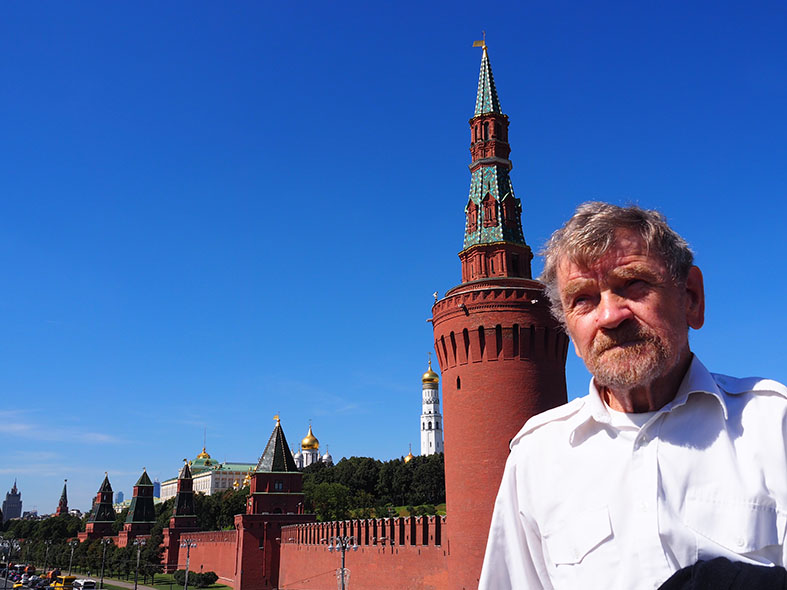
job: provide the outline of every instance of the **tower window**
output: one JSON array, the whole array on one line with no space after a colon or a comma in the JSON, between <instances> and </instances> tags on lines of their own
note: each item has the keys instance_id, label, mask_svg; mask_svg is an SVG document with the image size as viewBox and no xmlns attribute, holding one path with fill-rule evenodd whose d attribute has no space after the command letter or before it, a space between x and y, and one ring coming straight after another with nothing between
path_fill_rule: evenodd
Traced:
<instances>
[{"instance_id":1,"label":"tower window","mask_svg":"<svg viewBox=\"0 0 787 590\"><path fill-rule=\"evenodd\" d=\"M483 126L484 140L488 140L489 138L489 124L488 122L484 122Z\"/></svg>"},{"instance_id":2,"label":"tower window","mask_svg":"<svg viewBox=\"0 0 787 590\"><path fill-rule=\"evenodd\" d=\"M456 382L456 389L459 390L461 389L461 384L460 377L457 377Z\"/></svg>"},{"instance_id":3,"label":"tower window","mask_svg":"<svg viewBox=\"0 0 787 590\"><path fill-rule=\"evenodd\" d=\"M428 423L428 430L432 430L432 423L430 420Z\"/></svg>"}]
</instances>

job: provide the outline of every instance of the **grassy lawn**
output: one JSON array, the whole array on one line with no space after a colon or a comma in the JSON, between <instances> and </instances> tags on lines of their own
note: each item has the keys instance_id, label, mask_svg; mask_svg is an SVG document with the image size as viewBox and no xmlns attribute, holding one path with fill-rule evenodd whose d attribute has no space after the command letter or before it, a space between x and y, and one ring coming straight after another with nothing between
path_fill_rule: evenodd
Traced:
<instances>
[{"instance_id":1,"label":"grassy lawn","mask_svg":"<svg viewBox=\"0 0 787 590\"><path fill-rule=\"evenodd\" d=\"M138 584L141 585L151 586L163 590L179 590L183 587L174 581L174 577L170 574L155 574L155 583L151 584L149 580L145 584L142 577L139 578ZM206 587L207 590L233 590L232 587L216 583ZM105 577L104 587L110 590L129 590L123 587L111 585L112 580ZM196 590L194 586L190 586L190 590ZM133 583L133 577L128 581Z\"/></svg>"}]
</instances>

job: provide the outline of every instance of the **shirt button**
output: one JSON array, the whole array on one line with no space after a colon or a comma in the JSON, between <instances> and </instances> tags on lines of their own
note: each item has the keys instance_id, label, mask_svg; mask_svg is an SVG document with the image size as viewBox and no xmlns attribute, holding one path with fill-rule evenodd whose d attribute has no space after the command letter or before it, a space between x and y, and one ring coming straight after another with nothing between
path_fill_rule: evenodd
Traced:
<instances>
[{"instance_id":1,"label":"shirt button","mask_svg":"<svg viewBox=\"0 0 787 590\"><path fill-rule=\"evenodd\" d=\"M745 542L744 538L740 537L737 537L735 541L737 547L743 547L745 543Z\"/></svg>"}]
</instances>

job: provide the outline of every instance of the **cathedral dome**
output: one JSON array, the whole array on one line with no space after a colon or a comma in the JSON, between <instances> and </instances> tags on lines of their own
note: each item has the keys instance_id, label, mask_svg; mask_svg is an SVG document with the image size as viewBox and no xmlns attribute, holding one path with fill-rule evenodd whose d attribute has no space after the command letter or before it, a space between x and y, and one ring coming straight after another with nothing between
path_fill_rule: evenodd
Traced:
<instances>
[{"instance_id":1,"label":"cathedral dome","mask_svg":"<svg viewBox=\"0 0 787 590\"><path fill-rule=\"evenodd\" d=\"M411 451L410 451L407 456L404 457L404 461L405 463L409 463L414 457L414 456Z\"/></svg>"},{"instance_id":2,"label":"cathedral dome","mask_svg":"<svg viewBox=\"0 0 787 590\"><path fill-rule=\"evenodd\" d=\"M313 434L311 425L310 424L308 433L306 437L302 439L301 446L302 450L319 450L319 442L317 438Z\"/></svg>"},{"instance_id":3,"label":"cathedral dome","mask_svg":"<svg viewBox=\"0 0 787 590\"><path fill-rule=\"evenodd\" d=\"M422 383L439 383L439 375L432 370L431 365L431 361L429 361L429 366L427 372L424 373L422 377Z\"/></svg>"},{"instance_id":4,"label":"cathedral dome","mask_svg":"<svg viewBox=\"0 0 787 590\"><path fill-rule=\"evenodd\" d=\"M197 455L197 459L209 459L212 457L206 452L206 448L203 446L202 452Z\"/></svg>"}]
</instances>

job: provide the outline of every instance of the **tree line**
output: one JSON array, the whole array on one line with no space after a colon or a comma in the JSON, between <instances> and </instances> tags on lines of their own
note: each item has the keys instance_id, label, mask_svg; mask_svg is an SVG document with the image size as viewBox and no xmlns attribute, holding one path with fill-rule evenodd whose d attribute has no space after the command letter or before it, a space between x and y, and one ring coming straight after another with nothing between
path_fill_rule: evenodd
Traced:
<instances>
[{"instance_id":1,"label":"tree line","mask_svg":"<svg viewBox=\"0 0 787 590\"><path fill-rule=\"evenodd\" d=\"M395 514L394 507L406 507L410 514L436 514L436 505L445 502L444 454L414 457L407 463L402 458L382 461L367 457L342 458L335 466L318 462L303 469L303 485L306 511L315 513L320 521L389 516ZM89 514L81 518L65 515L38 520L13 519L5 523L4 537L23 540L21 561L33 562L40 566L67 567L72 553L68 541L84 530ZM195 494L195 511L199 530L230 530L234 528L235 515L244 513L250 488L245 487L238 490L229 490L213 495ZM160 571L162 531L168 524L174 502L173 498L156 505L156 522L151 531L151 538L142 551L139 572L152 575ZM103 549L99 541L88 541L75 547L72 566L77 572L97 574ZM104 567L125 575L134 569L136 561L136 547L119 548L108 545ZM118 513L112 527L112 534L116 535L123 528L128 512L127 508Z\"/></svg>"},{"instance_id":2,"label":"tree line","mask_svg":"<svg viewBox=\"0 0 787 590\"><path fill-rule=\"evenodd\" d=\"M440 454L414 457L408 463L401 459L393 459L385 462L367 457L342 458L334 467L317 462L303 469L306 511L314 511L319 521L341 520L349 518L367 518L394 515L394 507L407 507L411 514L436 514L436 505L445 502L444 455Z\"/></svg>"}]
</instances>

